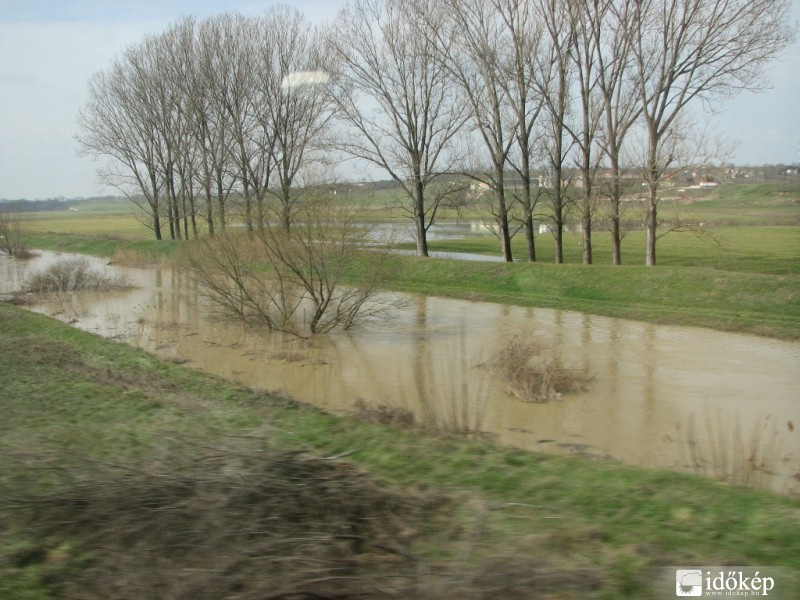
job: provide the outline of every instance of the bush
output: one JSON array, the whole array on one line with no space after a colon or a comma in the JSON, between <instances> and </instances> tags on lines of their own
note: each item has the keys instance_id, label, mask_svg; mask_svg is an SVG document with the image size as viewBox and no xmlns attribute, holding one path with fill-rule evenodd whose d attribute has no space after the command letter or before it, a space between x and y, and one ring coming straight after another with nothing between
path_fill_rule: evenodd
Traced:
<instances>
[{"instance_id":1,"label":"bush","mask_svg":"<svg viewBox=\"0 0 800 600\"><path fill-rule=\"evenodd\" d=\"M29 258L33 256L23 239L24 236L25 222L20 215L0 210L0 254L7 254L8 256L20 258Z\"/></svg>"},{"instance_id":2,"label":"bush","mask_svg":"<svg viewBox=\"0 0 800 600\"><path fill-rule=\"evenodd\" d=\"M369 229L359 224L350 208L322 199L308 199L297 209L296 220L288 231L279 225L269 223L246 235L227 234L202 240L193 246L187 257L189 273L219 309L222 315L252 326L259 326L301 337L330 332L333 328L348 329L365 319L384 312L394 304L378 298L376 285L382 271L384 253L373 247L365 258L363 250L369 240ZM369 268L358 287L343 285L344 275L357 263Z\"/></svg>"},{"instance_id":3,"label":"bush","mask_svg":"<svg viewBox=\"0 0 800 600\"><path fill-rule=\"evenodd\" d=\"M587 389L593 378L586 370L565 367L559 359L552 356L552 350L544 343L534 338L526 339L519 335L515 335L508 344L496 352L491 366L506 382L508 392L521 400L528 402L545 402L556 398L563 394Z\"/></svg>"},{"instance_id":4,"label":"bush","mask_svg":"<svg viewBox=\"0 0 800 600\"><path fill-rule=\"evenodd\" d=\"M129 282L123 277L113 276L98 272L92 268L86 259L72 259L57 263L38 273L32 274L25 283L24 288L27 292L35 293L62 292L85 290L106 291L114 289L122 289L131 287Z\"/></svg>"}]
</instances>

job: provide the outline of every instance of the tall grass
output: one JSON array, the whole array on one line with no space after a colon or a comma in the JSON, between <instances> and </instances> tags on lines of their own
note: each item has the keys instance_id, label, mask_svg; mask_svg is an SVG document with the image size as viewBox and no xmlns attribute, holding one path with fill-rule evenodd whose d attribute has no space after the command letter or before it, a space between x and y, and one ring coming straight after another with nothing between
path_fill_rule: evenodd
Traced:
<instances>
[{"instance_id":1,"label":"tall grass","mask_svg":"<svg viewBox=\"0 0 800 600\"><path fill-rule=\"evenodd\" d=\"M683 448L690 465L695 473L728 483L758 489L772 489L779 464L790 457L782 456L782 450L776 425L768 415L748 428L742 425L738 416L734 418L722 411L706 412L703 421L704 435L698 434L695 416L693 414L688 421L683 439Z\"/></svg>"},{"instance_id":2,"label":"tall grass","mask_svg":"<svg viewBox=\"0 0 800 600\"><path fill-rule=\"evenodd\" d=\"M445 366L443 370L420 368L415 373L415 379L422 411L422 424L424 428L439 433L466 435L480 434L486 411L488 394L488 381L484 378L474 378L471 374L474 367L466 349L466 333L462 324L457 346L447 353L453 358L444 362Z\"/></svg>"}]
</instances>

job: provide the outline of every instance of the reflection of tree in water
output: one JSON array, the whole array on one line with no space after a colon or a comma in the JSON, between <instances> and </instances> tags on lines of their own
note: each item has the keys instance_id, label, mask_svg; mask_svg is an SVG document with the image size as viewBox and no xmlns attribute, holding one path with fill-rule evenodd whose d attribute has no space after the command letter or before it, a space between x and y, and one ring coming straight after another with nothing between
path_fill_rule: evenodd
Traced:
<instances>
[{"instance_id":1,"label":"reflection of tree in water","mask_svg":"<svg viewBox=\"0 0 800 600\"><path fill-rule=\"evenodd\" d=\"M436 360L436 365L443 365L443 369L436 369L431 354L431 345L426 335L423 321L415 331L415 344L414 379L421 409L421 416L424 426L438 432L447 433L470 434L480 433L486 411L488 395L488 385L485 377L477 379L471 375L472 368L466 347L466 328L463 320L459 327L457 344L452 342L446 353L447 359L443 361ZM424 318L424 309L418 313Z\"/></svg>"}]
</instances>

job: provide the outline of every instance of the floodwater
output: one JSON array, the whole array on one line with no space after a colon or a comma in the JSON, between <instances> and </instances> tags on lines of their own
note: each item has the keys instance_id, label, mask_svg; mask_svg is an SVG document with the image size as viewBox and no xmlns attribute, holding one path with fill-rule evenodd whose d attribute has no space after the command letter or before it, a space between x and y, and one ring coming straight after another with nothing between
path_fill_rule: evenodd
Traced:
<instances>
[{"instance_id":1,"label":"floodwater","mask_svg":"<svg viewBox=\"0 0 800 600\"><path fill-rule=\"evenodd\" d=\"M139 288L109 293L84 292L43 299L32 308L103 336L119 339L163 357L257 388L276 391L335 412L352 412L359 401L369 406L385 406L410 410L418 421L456 427L469 426L497 443L545 452L582 454L588 458L689 471L691 462L703 463L709 475L722 462L745 465L753 451L761 484L784 493L800 494L800 343L696 328L663 326L565 311L396 294L400 305L387 317L354 330L308 341L292 340L271 333L249 331L214 316L206 300L183 274L171 269L134 269L109 267L96 260L97 266L127 275ZM568 367L584 369L594 376L589 389L542 403L523 402L512 394L490 365L494 354L516 335L539 340ZM0 260L0 293L15 290L26 274L65 257L46 252L33 261Z\"/></svg>"}]
</instances>

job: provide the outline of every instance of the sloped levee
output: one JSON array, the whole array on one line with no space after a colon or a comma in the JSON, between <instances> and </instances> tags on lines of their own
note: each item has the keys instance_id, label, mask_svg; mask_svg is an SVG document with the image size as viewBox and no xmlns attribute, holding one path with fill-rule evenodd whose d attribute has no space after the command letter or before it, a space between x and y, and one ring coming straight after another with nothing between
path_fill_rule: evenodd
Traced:
<instances>
[{"instance_id":1,"label":"sloped levee","mask_svg":"<svg viewBox=\"0 0 800 600\"><path fill-rule=\"evenodd\" d=\"M101 294L90 292L35 298L32 308L103 336L114 337L162 356L254 387L275 390L332 411L350 412L365 406L405 412L419 425L441 430L469 432L493 438L497 443L546 452L582 454L592 459L700 472L714 477L795 494L800 493L800 413L800 343L694 328L656 325L571 312L398 294L398 306L387 319L374 321L353 331L302 341L263 331L244 330L240 325L219 319L197 287L183 273L170 269L123 269L96 262L97 266L127 276L138 288ZM491 365L495 353L514 337L536 340L559 363L592 375L588 389L557 396L545 402L527 402L513 394ZM44 253L35 261L0 261L0 293L17 289L27 273L66 256Z\"/></svg>"}]
</instances>

